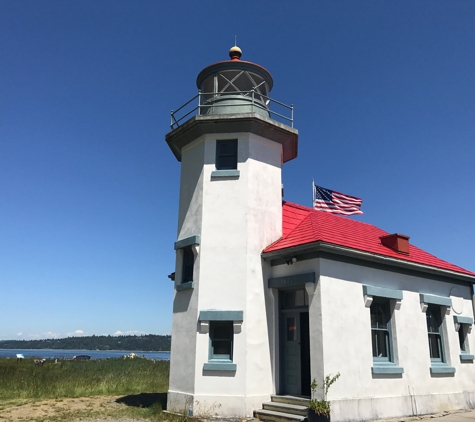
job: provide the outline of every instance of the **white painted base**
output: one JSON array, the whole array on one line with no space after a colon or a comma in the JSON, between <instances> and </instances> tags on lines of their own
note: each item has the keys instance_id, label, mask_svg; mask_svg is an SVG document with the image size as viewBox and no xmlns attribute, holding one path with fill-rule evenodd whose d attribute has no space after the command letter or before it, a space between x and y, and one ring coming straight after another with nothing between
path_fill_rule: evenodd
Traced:
<instances>
[{"instance_id":1,"label":"white painted base","mask_svg":"<svg viewBox=\"0 0 475 422\"><path fill-rule=\"evenodd\" d=\"M167 406L167 411L173 413L184 414L188 415L190 410L193 416L202 418L217 417L237 417L241 418L248 417L252 417L254 411L262 408L262 403L270 401L270 395L249 396L205 395L192 395L178 392L168 391Z\"/></svg>"},{"instance_id":2,"label":"white painted base","mask_svg":"<svg viewBox=\"0 0 475 422\"><path fill-rule=\"evenodd\" d=\"M434 394L377 398L352 399L344 400L332 400L331 405L332 413L331 418L332 422L345 422L377 419L406 416L416 416L454 410L467 409L471 409L475 408L475 392L471 391L443 394Z\"/></svg>"}]
</instances>

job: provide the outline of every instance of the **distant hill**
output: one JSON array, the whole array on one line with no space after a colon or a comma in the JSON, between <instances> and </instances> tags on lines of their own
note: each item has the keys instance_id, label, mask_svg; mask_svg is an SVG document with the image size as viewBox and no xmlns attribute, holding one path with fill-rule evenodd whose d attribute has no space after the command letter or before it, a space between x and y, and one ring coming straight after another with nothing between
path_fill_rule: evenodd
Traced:
<instances>
[{"instance_id":1,"label":"distant hill","mask_svg":"<svg viewBox=\"0 0 475 422\"><path fill-rule=\"evenodd\" d=\"M151 335L131 336L97 336L71 337L59 339L27 340L0 340L0 349L59 349L82 350L123 350L130 351L134 350L141 351L170 351L171 341L171 335Z\"/></svg>"}]
</instances>

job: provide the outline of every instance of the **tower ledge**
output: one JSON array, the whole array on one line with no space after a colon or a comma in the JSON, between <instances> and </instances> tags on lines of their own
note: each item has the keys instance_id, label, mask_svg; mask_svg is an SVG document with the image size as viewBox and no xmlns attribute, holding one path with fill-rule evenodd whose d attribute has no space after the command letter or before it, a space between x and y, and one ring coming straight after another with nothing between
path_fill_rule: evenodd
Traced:
<instances>
[{"instance_id":1,"label":"tower ledge","mask_svg":"<svg viewBox=\"0 0 475 422\"><path fill-rule=\"evenodd\" d=\"M298 131L291 127L256 113L238 113L222 115L217 114L211 115L197 115L191 118L182 125L168 133L165 137L166 141L176 158L181 162L181 149L204 134L249 132L262 137L269 139L282 145L283 151L283 162L289 161L297 157L298 141Z\"/></svg>"}]
</instances>

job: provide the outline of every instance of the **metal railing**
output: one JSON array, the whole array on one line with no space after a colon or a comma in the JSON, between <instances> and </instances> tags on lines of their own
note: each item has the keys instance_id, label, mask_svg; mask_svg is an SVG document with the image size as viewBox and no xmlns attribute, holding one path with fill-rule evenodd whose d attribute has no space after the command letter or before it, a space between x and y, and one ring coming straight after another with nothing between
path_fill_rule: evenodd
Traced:
<instances>
[{"instance_id":1,"label":"metal railing","mask_svg":"<svg viewBox=\"0 0 475 422\"><path fill-rule=\"evenodd\" d=\"M209 114L202 111L207 111L211 108L230 107L236 108L241 107L247 107L251 106L253 111L255 106L262 110L268 111L270 118L277 118L282 120L293 128L294 118L294 109L293 105L287 105L260 93L253 89L250 91L237 91L222 93L204 93L200 92L176 110L171 110L171 119L170 126L172 130L177 128L188 116L196 114ZM222 104L216 103L217 100L224 99L228 96L234 96L235 94L250 99L250 102L237 103L233 104ZM289 111L290 116L278 112L270 108L271 104ZM194 108L192 104L198 98L198 104ZM188 106L192 107L189 110Z\"/></svg>"}]
</instances>

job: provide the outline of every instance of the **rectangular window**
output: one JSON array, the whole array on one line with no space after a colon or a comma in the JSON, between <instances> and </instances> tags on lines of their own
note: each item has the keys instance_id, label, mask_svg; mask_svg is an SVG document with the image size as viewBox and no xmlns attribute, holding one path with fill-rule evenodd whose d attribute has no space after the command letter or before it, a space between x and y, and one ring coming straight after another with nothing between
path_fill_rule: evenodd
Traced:
<instances>
[{"instance_id":1,"label":"rectangular window","mask_svg":"<svg viewBox=\"0 0 475 422\"><path fill-rule=\"evenodd\" d=\"M287 341L295 341L297 340L297 336L296 327L297 329L296 322L296 318L294 317L288 317L286 318L287 324Z\"/></svg>"},{"instance_id":2,"label":"rectangular window","mask_svg":"<svg viewBox=\"0 0 475 422\"><path fill-rule=\"evenodd\" d=\"M308 307L308 295L305 289L300 289L298 290L294 290L284 291L282 297L283 295L283 309L290 309L302 307Z\"/></svg>"},{"instance_id":3,"label":"rectangular window","mask_svg":"<svg viewBox=\"0 0 475 422\"><path fill-rule=\"evenodd\" d=\"M191 246L187 246L182 249L183 253L182 270L182 283L185 283L193 281L194 254Z\"/></svg>"},{"instance_id":4,"label":"rectangular window","mask_svg":"<svg viewBox=\"0 0 475 422\"><path fill-rule=\"evenodd\" d=\"M465 363L469 362L473 363L474 357L470 352L470 349L468 335L470 331L473 324L473 319L470 317L466 317L455 315L454 318L457 330L458 326L458 335L460 350L460 360Z\"/></svg>"},{"instance_id":5,"label":"rectangular window","mask_svg":"<svg viewBox=\"0 0 475 422\"><path fill-rule=\"evenodd\" d=\"M398 361L397 350L396 323L395 316L396 311L400 309L403 296L403 292L399 290L376 286L367 285L363 285L363 291L365 307L369 308L370 312L372 353L373 359L373 367L371 368L373 376L391 376L395 375L399 376L404 373L404 368L397 365Z\"/></svg>"},{"instance_id":6,"label":"rectangular window","mask_svg":"<svg viewBox=\"0 0 475 422\"><path fill-rule=\"evenodd\" d=\"M389 300L374 300L370 306L371 322L372 345L373 357L373 362L393 362L391 343L390 320L390 304Z\"/></svg>"},{"instance_id":7,"label":"rectangular window","mask_svg":"<svg viewBox=\"0 0 475 422\"><path fill-rule=\"evenodd\" d=\"M232 361L233 351L233 321L210 321L210 340L211 344L210 351L210 360L216 359L219 360L227 360Z\"/></svg>"},{"instance_id":8,"label":"rectangular window","mask_svg":"<svg viewBox=\"0 0 475 422\"><path fill-rule=\"evenodd\" d=\"M468 353L467 342L466 344L467 336L467 331L465 325L466 324L460 324L460 327L458 332L459 338L460 349L462 353Z\"/></svg>"},{"instance_id":9,"label":"rectangular window","mask_svg":"<svg viewBox=\"0 0 475 422\"><path fill-rule=\"evenodd\" d=\"M238 142L236 138L236 140L220 140L216 141L216 170L233 170L237 169L237 146Z\"/></svg>"},{"instance_id":10,"label":"rectangular window","mask_svg":"<svg viewBox=\"0 0 475 422\"><path fill-rule=\"evenodd\" d=\"M427 323L430 357L432 362L437 362L441 363L445 362L445 358L443 349L442 328L442 324L441 311L440 306L434 305L429 305L426 311L426 319Z\"/></svg>"}]
</instances>

